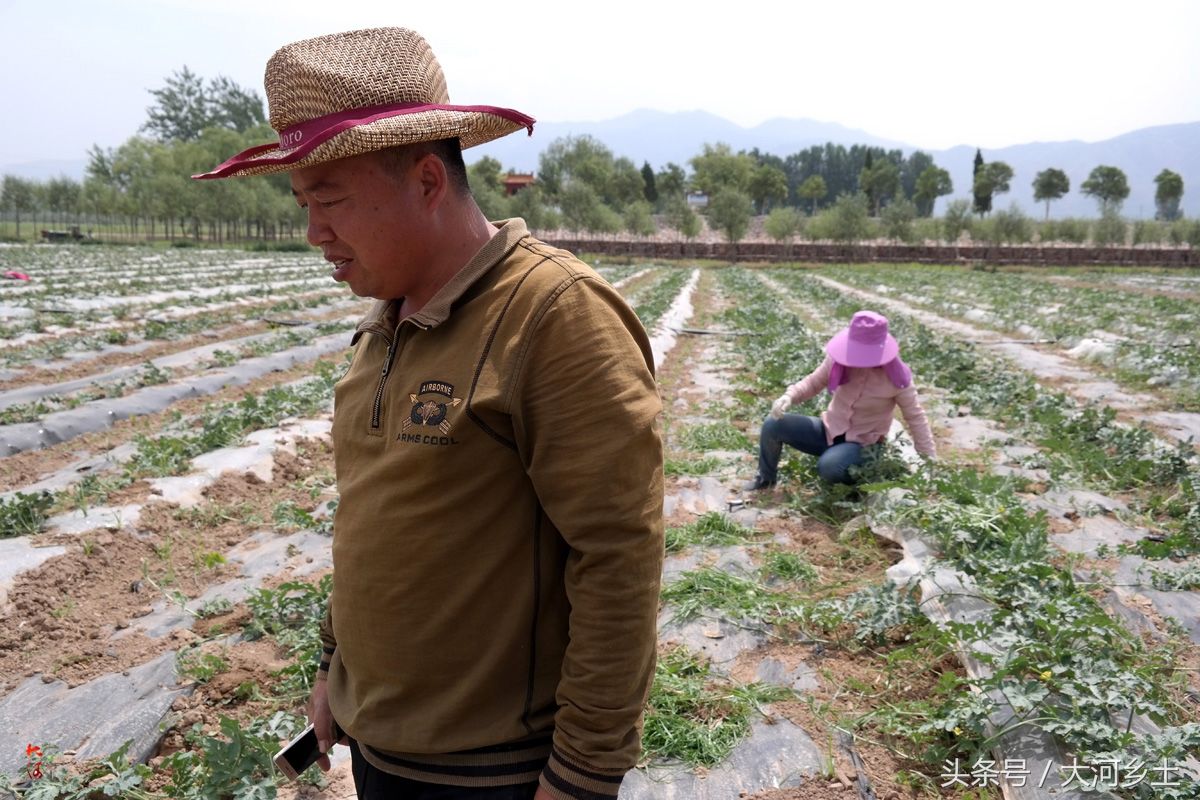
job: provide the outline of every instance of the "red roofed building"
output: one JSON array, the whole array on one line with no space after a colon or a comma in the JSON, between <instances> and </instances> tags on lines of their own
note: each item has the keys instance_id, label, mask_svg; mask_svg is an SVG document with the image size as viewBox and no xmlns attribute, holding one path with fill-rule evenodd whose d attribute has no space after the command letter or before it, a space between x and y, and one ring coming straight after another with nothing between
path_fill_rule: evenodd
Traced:
<instances>
[{"instance_id":1,"label":"red roofed building","mask_svg":"<svg viewBox=\"0 0 1200 800\"><path fill-rule=\"evenodd\" d=\"M503 183L506 196L512 196L522 189L527 187L536 181L532 173L527 174L519 173L509 173L503 179Z\"/></svg>"}]
</instances>

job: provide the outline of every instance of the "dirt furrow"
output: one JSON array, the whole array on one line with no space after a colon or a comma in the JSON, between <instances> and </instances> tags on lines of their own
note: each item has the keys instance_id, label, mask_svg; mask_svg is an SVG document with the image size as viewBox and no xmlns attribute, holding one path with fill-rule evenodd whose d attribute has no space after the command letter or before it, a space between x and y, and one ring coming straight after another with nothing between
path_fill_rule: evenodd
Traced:
<instances>
[{"instance_id":1,"label":"dirt furrow","mask_svg":"<svg viewBox=\"0 0 1200 800\"><path fill-rule=\"evenodd\" d=\"M1166 437L1175 441L1200 441L1200 414L1164 409L1164 399L1151 395L1125 392L1114 382L1097 375L1086 367L1065 356L1047 352L1009 339L1001 334L943 318L900 301L849 286L816 274L814 278L845 294L861 298L876 307L898 310L917 319L929 327L987 347L1007 357L1021 368L1034 374L1042 381L1065 391L1083 403L1098 402L1118 410L1123 417L1135 423L1144 423L1153 427Z\"/></svg>"}]
</instances>

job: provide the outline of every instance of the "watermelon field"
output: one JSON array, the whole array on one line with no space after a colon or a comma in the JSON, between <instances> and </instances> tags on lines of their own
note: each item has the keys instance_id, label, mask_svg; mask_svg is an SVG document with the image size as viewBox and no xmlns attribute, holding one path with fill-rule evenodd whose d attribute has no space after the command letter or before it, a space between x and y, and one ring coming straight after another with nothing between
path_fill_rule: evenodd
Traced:
<instances>
[{"instance_id":1,"label":"watermelon field","mask_svg":"<svg viewBox=\"0 0 1200 800\"><path fill-rule=\"evenodd\" d=\"M625 296L651 335L664 409L667 537L656 679L647 704L642 763L623 783L620 797L779 800L941 798L1200 798L1200 271L1096 268L1014 270L926 265L777 265L639 262L601 257L592 263ZM319 253L59 245L0 245L0 270L29 277L0 280L0 798L354 798L347 748L334 748L334 770L290 784L272 770L271 755L300 729L320 646L316 632L330 588L332 515L338 501L329 436L333 386L348 365L350 333L370 305L331 281ZM786 449L777 490L750 495L740 489L754 473L758 430L775 396L820 363L824 342L862 308L888 315L938 441L938 460L923 464L900 426L856 489L821 483L813 460ZM822 397L797 410L819 414Z\"/></svg>"}]
</instances>

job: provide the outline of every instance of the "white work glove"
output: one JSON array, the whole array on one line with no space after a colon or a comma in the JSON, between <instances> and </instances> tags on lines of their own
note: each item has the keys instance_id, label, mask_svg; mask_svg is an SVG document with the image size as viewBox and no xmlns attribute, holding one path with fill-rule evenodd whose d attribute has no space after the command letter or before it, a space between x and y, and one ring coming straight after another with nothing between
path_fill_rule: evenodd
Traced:
<instances>
[{"instance_id":1,"label":"white work glove","mask_svg":"<svg viewBox=\"0 0 1200 800\"><path fill-rule=\"evenodd\" d=\"M788 394L785 393L775 400L770 411L770 416L775 419L780 419L783 415L791 406L792 402Z\"/></svg>"}]
</instances>

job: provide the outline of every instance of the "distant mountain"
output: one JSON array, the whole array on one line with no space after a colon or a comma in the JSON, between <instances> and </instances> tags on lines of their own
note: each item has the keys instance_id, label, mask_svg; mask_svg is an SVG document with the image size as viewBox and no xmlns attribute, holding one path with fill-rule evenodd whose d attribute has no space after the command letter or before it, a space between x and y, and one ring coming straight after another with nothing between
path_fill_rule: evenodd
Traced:
<instances>
[{"instance_id":1,"label":"distant mountain","mask_svg":"<svg viewBox=\"0 0 1200 800\"><path fill-rule=\"evenodd\" d=\"M772 119L752 128L746 128L705 111L669 112L641 109L610 120L591 122L538 122L532 137L517 133L467 151L468 161L487 155L496 158L508 169L525 172L536 171L540 151L557 138L587 134L604 143L615 155L629 157L639 167L647 160L657 171L670 161L687 168L687 160L700 153L704 144L727 143L736 151L756 148L765 152L787 155L828 141L865 144L893 149L905 145L837 124L804 119Z\"/></svg>"},{"instance_id":2,"label":"distant mountain","mask_svg":"<svg viewBox=\"0 0 1200 800\"><path fill-rule=\"evenodd\" d=\"M554 140L566 136L589 135L604 143L615 155L628 157L638 166L647 161L657 170L670 161L685 167L690 159L701 152L703 145L724 142L736 151L755 149L785 157L814 145L832 142L844 145L865 144L908 152L923 149L951 174L955 192L937 203L939 214L949 198L970 197L975 148L967 145L941 150L919 148L832 123L803 119L774 119L749 129L704 111L674 112L639 110L610 120L593 122L537 123L533 137L515 134L467 151L468 162L489 154L511 170L527 172L537 171L539 153ZM1150 218L1155 213L1153 179L1164 167L1177 172L1184 178L1183 210L1190 217L1200 216L1200 122L1143 128L1105 141L1088 143L1079 141L1034 143L982 151L986 161L1003 160L1015 170L1010 192L996 197L995 208L1007 208L1014 202L1028 214L1039 219L1044 213L1044 205L1033 200L1032 181L1037 172L1052 167L1062 169L1070 178L1071 191L1063 198L1051 204L1051 217L1097 215L1097 203L1080 193L1080 186L1096 165L1113 165L1125 171L1132 192L1122 208L1127 217Z\"/></svg>"}]
</instances>

